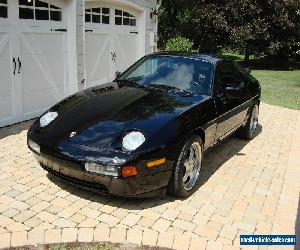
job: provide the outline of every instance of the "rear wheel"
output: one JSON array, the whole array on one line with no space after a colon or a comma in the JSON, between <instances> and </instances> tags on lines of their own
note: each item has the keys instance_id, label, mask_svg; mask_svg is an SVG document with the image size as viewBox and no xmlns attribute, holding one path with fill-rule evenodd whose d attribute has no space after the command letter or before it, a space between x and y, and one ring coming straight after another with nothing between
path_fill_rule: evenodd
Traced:
<instances>
[{"instance_id":1,"label":"rear wheel","mask_svg":"<svg viewBox=\"0 0 300 250\"><path fill-rule=\"evenodd\" d=\"M258 105L254 105L254 106L251 113L245 126L241 128L238 132L238 136L244 139L250 140L253 139L257 131L258 125L258 120L259 110Z\"/></svg>"},{"instance_id":2,"label":"rear wheel","mask_svg":"<svg viewBox=\"0 0 300 250\"><path fill-rule=\"evenodd\" d=\"M200 136L192 136L184 145L181 151L178 159L175 163L174 169L168 190L170 193L178 197L187 197L191 195L195 191L199 184L200 169L202 165L203 151L203 145Z\"/></svg>"}]
</instances>

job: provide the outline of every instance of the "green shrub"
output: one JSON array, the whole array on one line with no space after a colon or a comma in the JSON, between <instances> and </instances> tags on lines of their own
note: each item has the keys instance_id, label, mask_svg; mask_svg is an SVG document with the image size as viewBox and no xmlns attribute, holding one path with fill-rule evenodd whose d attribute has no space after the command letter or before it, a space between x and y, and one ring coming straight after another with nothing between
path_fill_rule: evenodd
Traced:
<instances>
[{"instance_id":1,"label":"green shrub","mask_svg":"<svg viewBox=\"0 0 300 250\"><path fill-rule=\"evenodd\" d=\"M174 51L187 52L191 52L193 48L193 42L186 38L179 36L177 36L177 37L169 39L166 44L166 51Z\"/></svg>"}]
</instances>

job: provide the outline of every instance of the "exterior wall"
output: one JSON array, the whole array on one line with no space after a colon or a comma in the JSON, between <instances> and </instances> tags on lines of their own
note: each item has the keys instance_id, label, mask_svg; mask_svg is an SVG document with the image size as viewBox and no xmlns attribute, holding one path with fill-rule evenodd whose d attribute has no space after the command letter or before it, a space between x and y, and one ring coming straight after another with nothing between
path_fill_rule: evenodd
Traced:
<instances>
[{"instance_id":1,"label":"exterior wall","mask_svg":"<svg viewBox=\"0 0 300 250\"><path fill-rule=\"evenodd\" d=\"M76 23L76 28L77 58L77 72L78 90L82 90L83 89L86 77L85 76L85 38L84 40L85 34L85 7L84 0L75 0L77 5L76 10L77 14Z\"/></svg>"},{"instance_id":2,"label":"exterior wall","mask_svg":"<svg viewBox=\"0 0 300 250\"><path fill-rule=\"evenodd\" d=\"M77 14L76 22L76 26L77 60L77 76L78 90L83 90L86 79L85 66L85 0L73 0L77 2L76 3L76 16ZM151 53L156 51L156 45L152 46L150 42L151 32L154 32L155 36L157 33L157 21L155 22L150 19L150 14L152 10L156 7L156 0L122 0L122 2L128 2L136 5L145 10L145 25L144 23L145 29L145 48L143 51L147 54Z\"/></svg>"},{"instance_id":3,"label":"exterior wall","mask_svg":"<svg viewBox=\"0 0 300 250\"><path fill-rule=\"evenodd\" d=\"M145 9L146 21L146 25L145 23L146 29L145 38L145 54L149 54L156 51L156 47L152 47L150 44L150 33L153 32L156 34L157 32L157 22L158 21L154 22L150 19L150 14L153 8L154 9L156 6L156 0L129 0L127 1L135 4Z\"/></svg>"}]
</instances>

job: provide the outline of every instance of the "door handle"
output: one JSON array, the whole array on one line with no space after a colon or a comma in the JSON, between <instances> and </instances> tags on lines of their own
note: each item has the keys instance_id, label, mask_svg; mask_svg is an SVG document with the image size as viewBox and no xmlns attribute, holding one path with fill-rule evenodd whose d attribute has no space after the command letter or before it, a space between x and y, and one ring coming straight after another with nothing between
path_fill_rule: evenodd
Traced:
<instances>
[{"instance_id":1,"label":"door handle","mask_svg":"<svg viewBox=\"0 0 300 250\"><path fill-rule=\"evenodd\" d=\"M13 58L13 62L14 66L13 72L14 76L16 72L16 60L14 56Z\"/></svg>"},{"instance_id":2,"label":"door handle","mask_svg":"<svg viewBox=\"0 0 300 250\"><path fill-rule=\"evenodd\" d=\"M222 104L226 104L227 102L227 100L225 94L220 94L219 93L218 98L222 103Z\"/></svg>"},{"instance_id":3,"label":"door handle","mask_svg":"<svg viewBox=\"0 0 300 250\"><path fill-rule=\"evenodd\" d=\"M18 70L18 74L20 74L21 69L22 65L22 61L21 63L19 56L18 59L18 68L19 66Z\"/></svg>"}]
</instances>

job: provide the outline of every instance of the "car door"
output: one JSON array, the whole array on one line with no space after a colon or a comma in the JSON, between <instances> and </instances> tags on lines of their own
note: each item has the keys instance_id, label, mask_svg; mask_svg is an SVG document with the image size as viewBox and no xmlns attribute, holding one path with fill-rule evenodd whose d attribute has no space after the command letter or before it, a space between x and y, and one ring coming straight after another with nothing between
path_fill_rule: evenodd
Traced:
<instances>
[{"instance_id":1,"label":"car door","mask_svg":"<svg viewBox=\"0 0 300 250\"><path fill-rule=\"evenodd\" d=\"M225 61L217 65L215 80L216 87L215 94L215 100L218 117L217 120L217 133L216 138L220 140L227 136L229 134L242 125L245 119L247 111L247 106L245 105L246 97L245 81L243 76L234 64L230 61ZM236 89L234 97L229 95L226 90L227 88L231 88Z\"/></svg>"}]
</instances>

